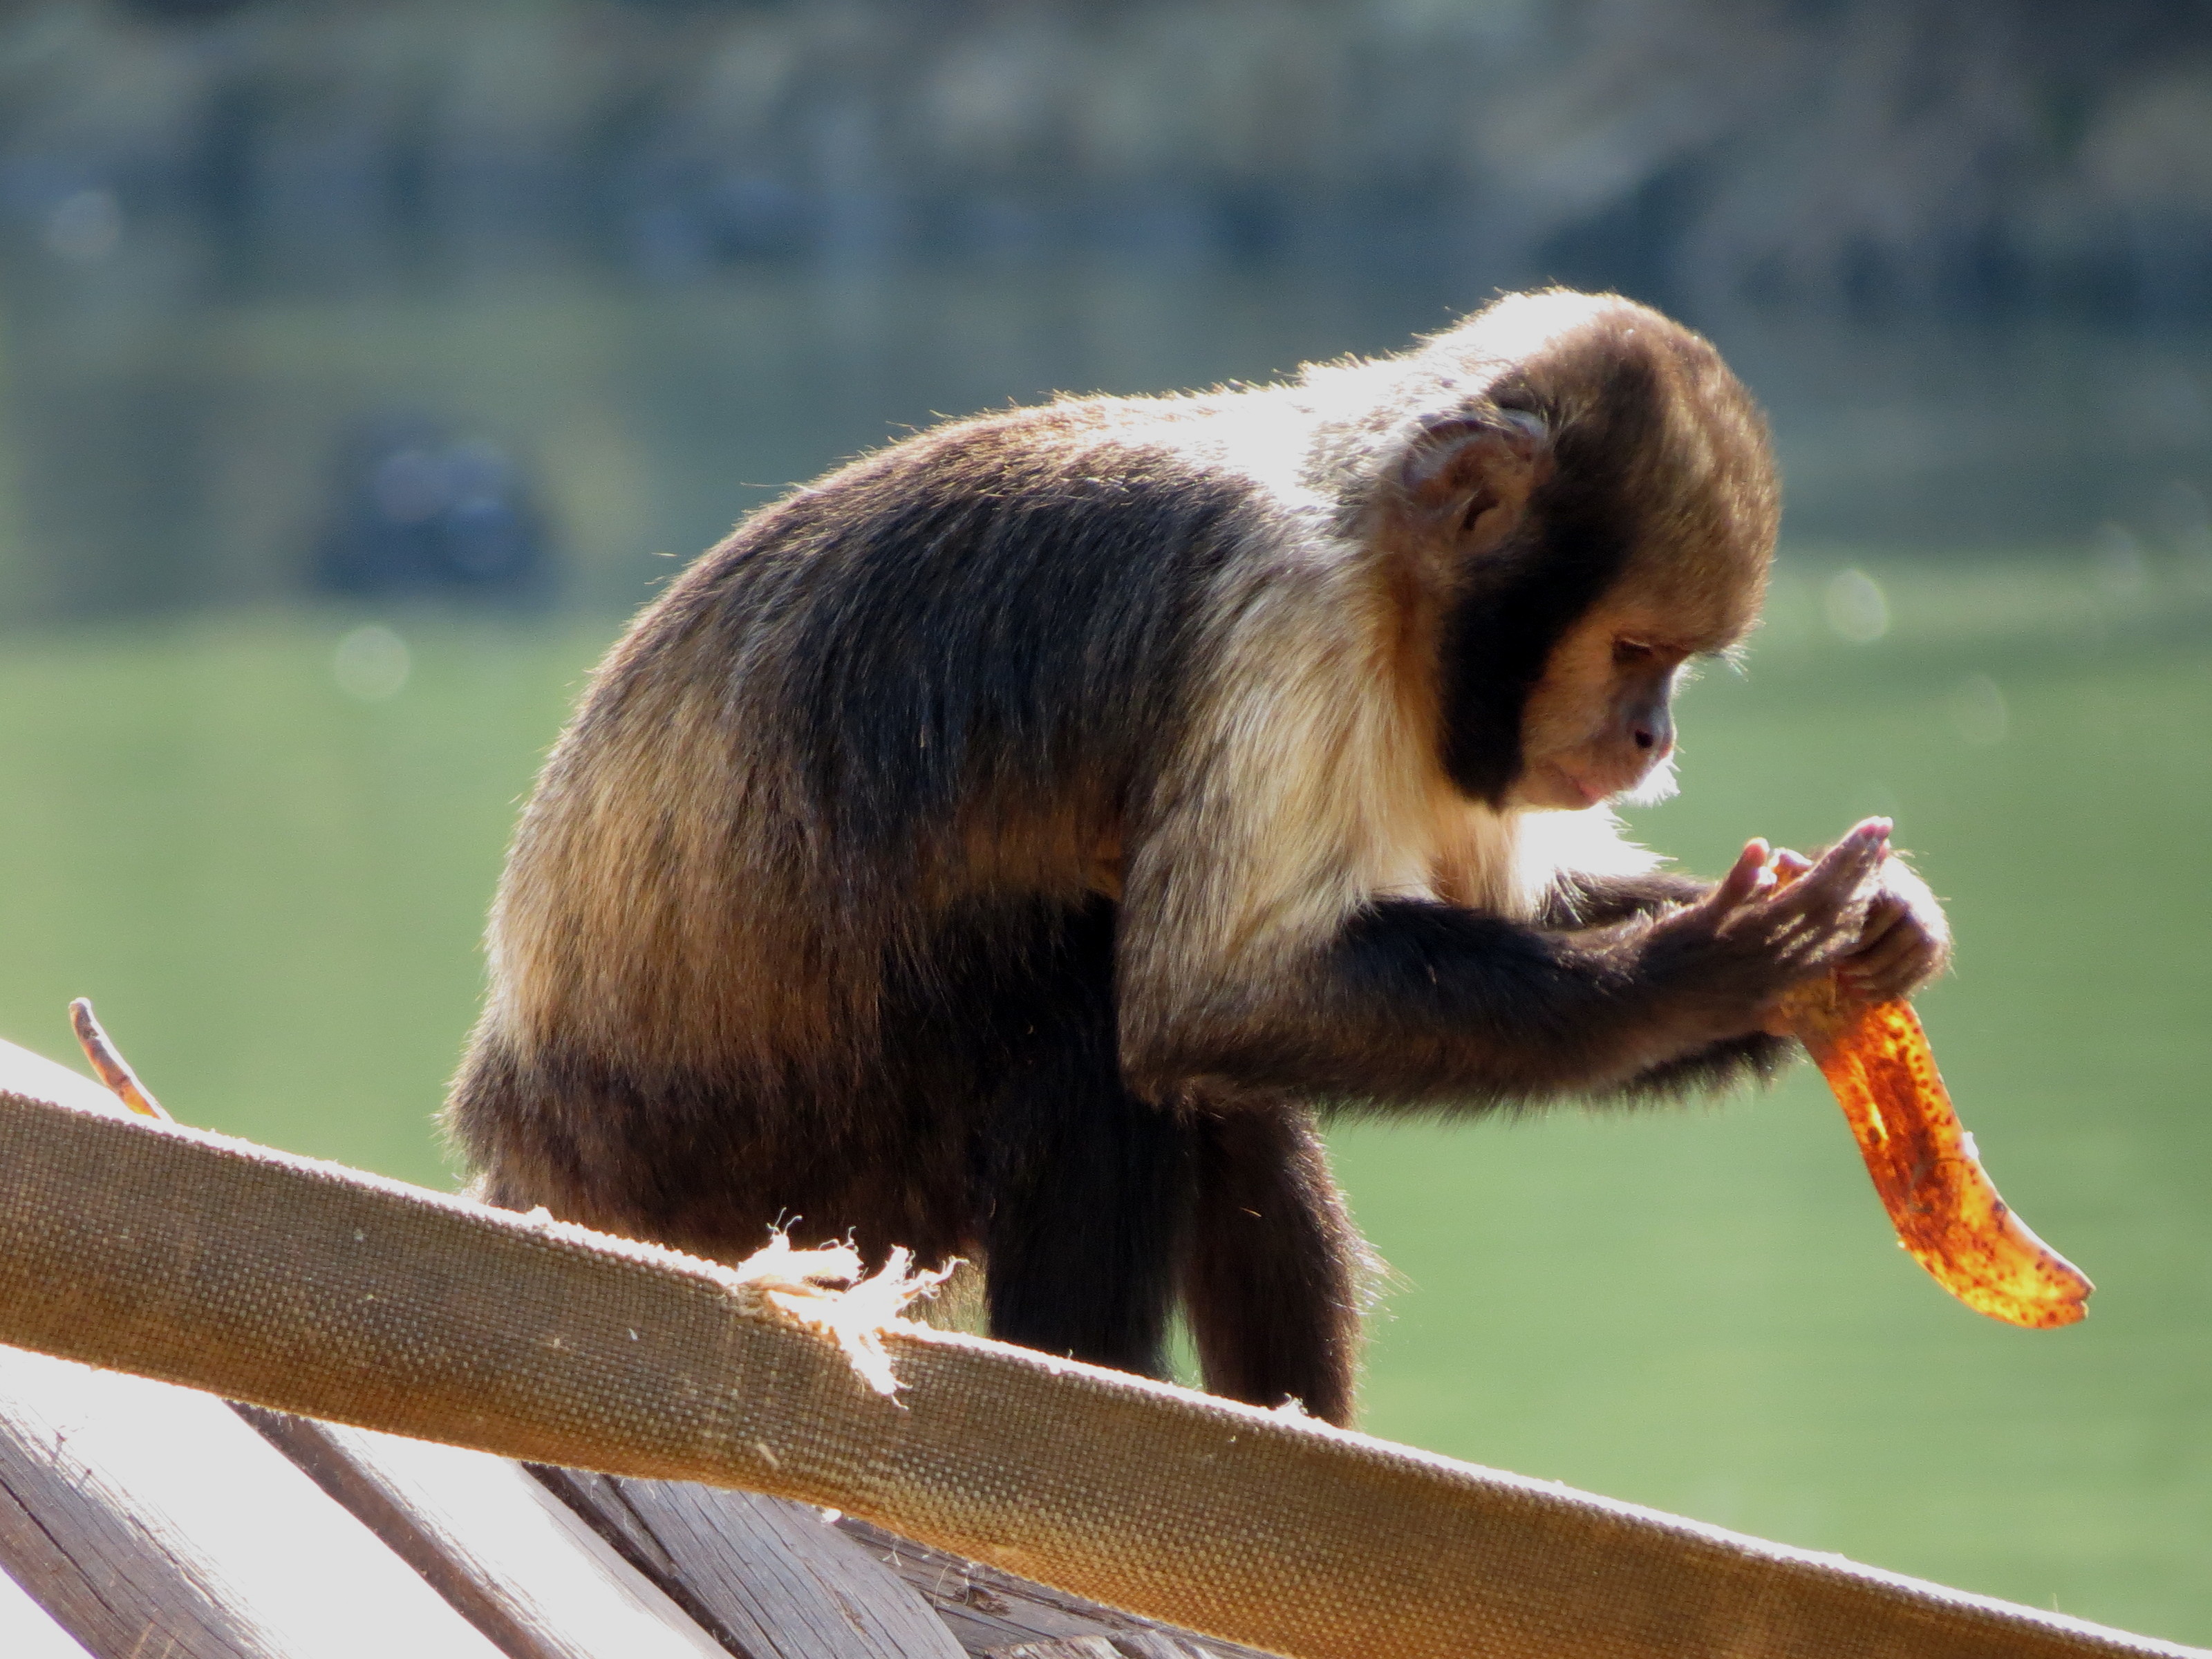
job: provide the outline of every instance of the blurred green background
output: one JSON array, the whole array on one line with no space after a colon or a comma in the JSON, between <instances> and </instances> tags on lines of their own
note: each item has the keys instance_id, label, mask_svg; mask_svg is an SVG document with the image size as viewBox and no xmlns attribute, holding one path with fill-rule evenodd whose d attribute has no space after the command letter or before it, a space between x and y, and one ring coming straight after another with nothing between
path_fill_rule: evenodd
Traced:
<instances>
[{"instance_id":1,"label":"blurred green background","mask_svg":"<svg viewBox=\"0 0 2212 1659\"><path fill-rule=\"evenodd\" d=\"M1370 1428L1421 1445L1969 1587L2185 1639L2212 1638L2212 1443L2205 1408L2212 1332L2212 1121L2205 1112L2204 944L2212 915L2192 831L2212 817L2212 602L2166 572L2118 597L2070 566L1981 564L1947 573L1870 566L1891 615L1884 637L1860 646L1837 638L1823 611L1853 621L1862 580L1809 556L1787 572L1747 673L1712 672L1684 708L1685 794L1638 818L1650 842L1710 871L1749 832L1811 842L1869 811L1890 811L1953 910L1960 971L1922 1003L1945 1073L2008 1198L2101 1285L2087 1324L2052 1334L2002 1328L1950 1302L1896 1247L1839 1115L1808 1073L1768 1096L1709 1109L1344 1128L1334 1145L1359 1217L1397 1275L1376 1322L1365 1395ZM0 663L0 1032L67 1056L66 999L88 992L151 1085L183 1119L437 1185L450 1179L428 1122L478 993L477 928L517 799L611 625L305 611L89 627L15 643Z\"/></svg>"},{"instance_id":2,"label":"blurred green background","mask_svg":"<svg viewBox=\"0 0 2212 1659\"><path fill-rule=\"evenodd\" d=\"M2200 853L2212 792L2212 13L2129 0L2084 42L2060 8L1706 2L991 7L726 3L145 3L0 8L0 1035L67 1058L66 1000L83 994L180 1118L437 1185L452 1180L429 1122L480 993L480 925L518 803L592 662L658 581L774 491L923 422L1062 390L1144 391L1265 376L1346 350L1389 350L1512 283L1619 284L1706 327L1771 408L1791 493L1782 574L1744 670L1711 671L1686 700L1681 798L1635 815L1640 837L1707 872L1755 833L1806 845L1884 811L1953 909L1959 972L1922 1001L1946 1076L2007 1197L2101 1285L2085 1326L2022 1334L1954 1304L1897 1249L1838 1115L1814 1077L1712 1109L1342 1127L1334 1141L1360 1219L1395 1272L1372 1328L1368 1426L1443 1451L2150 1633L2212 1644L2211 891Z\"/></svg>"}]
</instances>

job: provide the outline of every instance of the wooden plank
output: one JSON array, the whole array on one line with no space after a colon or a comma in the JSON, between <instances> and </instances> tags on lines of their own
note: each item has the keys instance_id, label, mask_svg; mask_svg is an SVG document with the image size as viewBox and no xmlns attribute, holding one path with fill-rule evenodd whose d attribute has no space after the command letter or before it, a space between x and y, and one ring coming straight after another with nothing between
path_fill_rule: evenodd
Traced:
<instances>
[{"instance_id":1,"label":"wooden plank","mask_svg":"<svg viewBox=\"0 0 2212 1659\"><path fill-rule=\"evenodd\" d=\"M732 1650L758 1659L963 1659L964 1650L927 1602L895 1572L829 1523L818 1509L760 1494L675 1482L629 1480L542 1467L532 1470L538 1479Z\"/></svg>"},{"instance_id":2,"label":"wooden plank","mask_svg":"<svg viewBox=\"0 0 2212 1659\"><path fill-rule=\"evenodd\" d=\"M13 1349L0 1348L0 1568L94 1659L381 1659L404 1653L493 1659L494 1650L392 1554L209 1395Z\"/></svg>"},{"instance_id":3,"label":"wooden plank","mask_svg":"<svg viewBox=\"0 0 2212 1659\"><path fill-rule=\"evenodd\" d=\"M963 1659L963 1651L925 1601L896 1575L823 1522L818 1510L763 1496L661 1482L617 1483L605 1477L544 1469L540 1484L560 1500L562 1543L590 1553L569 1517L580 1520L593 1536L726 1651L753 1659ZM560 1547L531 1559L509 1514L495 1518L486 1511L514 1502L512 1464L240 1405L236 1413L379 1538L510 1659L566 1659L586 1653L590 1620L606 1621L605 1601L586 1595ZM124 1109L101 1085L25 1050L17 1086L38 1085L40 1094L111 1113ZM669 1611L624 1574L611 1571L601 1551L592 1564L664 1621ZM586 1629L556 1627L548 1620L583 1615ZM565 1597L569 1605L547 1606L547 1596Z\"/></svg>"},{"instance_id":4,"label":"wooden plank","mask_svg":"<svg viewBox=\"0 0 2212 1659\"><path fill-rule=\"evenodd\" d=\"M165 1392L198 1401L194 1413L223 1424L218 1438L240 1445L300 1486L352 1532L386 1570L396 1565L410 1587L407 1600L441 1607L447 1644L418 1650L438 1656L501 1653L510 1659L724 1659L725 1650L512 1464L484 1455L344 1429L171 1389ZM255 1632L240 1632L203 1607L190 1583L161 1586L170 1623L190 1626L188 1642L162 1625L176 1658L287 1650L254 1646ZM120 1115L125 1109L102 1085L28 1051L10 1049L9 1085L94 1110ZM0 1533L7 1528L6 1492L0 1492ZM396 1644L362 1649L383 1656L404 1650ZM133 1659L161 1650L125 1647Z\"/></svg>"},{"instance_id":5,"label":"wooden plank","mask_svg":"<svg viewBox=\"0 0 2212 1659\"><path fill-rule=\"evenodd\" d=\"M509 1659L726 1659L729 1650L519 1465L486 1454L240 1407L234 1408L435 1589Z\"/></svg>"},{"instance_id":6,"label":"wooden plank","mask_svg":"<svg viewBox=\"0 0 2212 1659\"><path fill-rule=\"evenodd\" d=\"M848 1516L838 1521L838 1528L921 1593L974 1659L1050 1659L1062 1650L1039 1644L1101 1641L1116 1659L1274 1659L1264 1651L1151 1620L900 1536ZM1072 1656L1101 1651L1079 1646L1064 1650Z\"/></svg>"},{"instance_id":7,"label":"wooden plank","mask_svg":"<svg viewBox=\"0 0 2212 1659\"><path fill-rule=\"evenodd\" d=\"M86 1650L62 1628L11 1576L0 1571L0 1652L11 1659L89 1659Z\"/></svg>"}]
</instances>

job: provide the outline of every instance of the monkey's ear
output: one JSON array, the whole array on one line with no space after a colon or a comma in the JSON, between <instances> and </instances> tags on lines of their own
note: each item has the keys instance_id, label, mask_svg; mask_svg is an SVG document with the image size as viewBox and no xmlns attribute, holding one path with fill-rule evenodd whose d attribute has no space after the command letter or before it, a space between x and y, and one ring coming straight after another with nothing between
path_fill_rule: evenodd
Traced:
<instances>
[{"instance_id":1,"label":"monkey's ear","mask_svg":"<svg viewBox=\"0 0 2212 1659\"><path fill-rule=\"evenodd\" d=\"M1522 522L1530 495L1549 473L1551 462L1546 432L1537 418L1514 410L1486 416L1454 416L1430 422L1410 447L1401 464L1401 485L1417 514L1468 551L1485 551L1501 544Z\"/></svg>"}]
</instances>

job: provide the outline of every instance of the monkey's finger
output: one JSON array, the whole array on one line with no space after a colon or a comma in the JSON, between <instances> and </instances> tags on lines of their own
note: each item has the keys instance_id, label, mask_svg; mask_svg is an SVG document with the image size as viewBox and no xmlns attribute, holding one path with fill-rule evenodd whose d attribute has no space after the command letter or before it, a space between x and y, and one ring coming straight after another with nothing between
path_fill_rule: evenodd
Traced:
<instances>
[{"instance_id":1,"label":"monkey's finger","mask_svg":"<svg viewBox=\"0 0 2212 1659\"><path fill-rule=\"evenodd\" d=\"M1838 982L1846 997L1866 1006L1905 1000L1929 975L1909 963L1892 970L1874 980L1865 981L1854 976L1841 976Z\"/></svg>"},{"instance_id":2,"label":"monkey's finger","mask_svg":"<svg viewBox=\"0 0 2212 1659\"><path fill-rule=\"evenodd\" d=\"M1777 943L1784 946L1792 964L1802 969L1824 970L1848 966L1864 947L1869 902L1863 890L1850 889L1831 895L1828 902L1780 912L1767 919Z\"/></svg>"},{"instance_id":3,"label":"monkey's finger","mask_svg":"<svg viewBox=\"0 0 2212 1659\"><path fill-rule=\"evenodd\" d=\"M1792 940L1785 959L1790 969L1798 980L1820 980L1842 971L1856 943L1855 919L1846 912L1832 927L1806 930Z\"/></svg>"},{"instance_id":4,"label":"monkey's finger","mask_svg":"<svg viewBox=\"0 0 2212 1659\"><path fill-rule=\"evenodd\" d=\"M1911 961L1899 961L1873 970L1840 965L1835 971L1835 981L1847 997L1866 1003L1884 1001L1905 996L1917 981Z\"/></svg>"},{"instance_id":5,"label":"monkey's finger","mask_svg":"<svg viewBox=\"0 0 2212 1659\"><path fill-rule=\"evenodd\" d=\"M1866 887L1877 872L1886 848L1887 830L1870 819L1830 848L1807 873L1790 883L1765 902L1775 918L1832 916L1856 901L1863 904Z\"/></svg>"},{"instance_id":6,"label":"monkey's finger","mask_svg":"<svg viewBox=\"0 0 2212 1659\"><path fill-rule=\"evenodd\" d=\"M1735 864L1709 895L1706 902L1716 910L1727 910L1742 903L1763 885L1762 876L1771 882L1767 869L1771 855L1768 843L1761 837L1748 842Z\"/></svg>"},{"instance_id":7,"label":"monkey's finger","mask_svg":"<svg viewBox=\"0 0 2212 1659\"><path fill-rule=\"evenodd\" d=\"M1868 820L1814 859L1786 848L1776 853L1768 866L1774 873L1774 887L1760 907L1760 921L1777 940L1795 936L1802 948L1808 933L1816 931L1825 939L1844 908L1860 894L1872 872L1881 866L1881 823Z\"/></svg>"},{"instance_id":8,"label":"monkey's finger","mask_svg":"<svg viewBox=\"0 0 2212 1659\"><path fill-rule=\"evenodd\" d=\"M1809 885L1833 880L1838 871L1846 869L1858 872L1877 866L1887 854L1887 825L1881 820L1869 820L1859 824L1820 854L1802 880L1794 884L1794 890L1803 890Z\"/></svg>"},{"instance_id":9,"label":"monkey's finger","mask_svg":"<svg viewBox=\"0 0 2212 1659\"><path fill-rule=\"evenodd\" d=\"M1871 957L1852 957L1838 971L1846 988L1870 1001L1904 996L1934 974L1940 957L1933 942L1911 929L1900 929Z\"/></svg>"},{"instance_id":10,"label":"monkey's finger","mask_svg":"<svg viewBox=\"0 0 2212 1659\"><path fill-rule=\"evenodd\" d=\"M1847 957L1844 967L1850 972L1876 975L1924 947L1924 937L1911 927L1900 925L1893 917L1880 933L1874 934L1871 922Z\"/></svg>"},{"instance_id":11,"label":"monkey's finger","mask_svg":"<svg viewBox=\"0 0 2212 1659\"><path fill-rule=\"evenodd\" d=\"M1883 892L1876 896L1868 905L1865 921L1860 938L1861 951L1870 951L1875 945L1893 936L1909 914L1905 903L1893 894Z\"/></svg>"}]
</instances>

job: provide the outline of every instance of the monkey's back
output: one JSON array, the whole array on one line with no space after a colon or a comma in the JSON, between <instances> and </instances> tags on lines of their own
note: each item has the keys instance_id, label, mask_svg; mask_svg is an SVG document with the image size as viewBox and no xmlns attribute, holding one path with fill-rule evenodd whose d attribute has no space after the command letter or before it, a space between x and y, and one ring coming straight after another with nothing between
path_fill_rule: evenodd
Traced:
<instances>
[{"instance_id":1,"label":"monkey's back","mask_svg":"<svg viewBox=\"0 0 2212 1659\"><path fill-rule=\"evenodd\" d=\"M1247 479L1188 461L1159 431L1204 416L1200 405L1143 401L1070 404L940 428L861 461L762 511L699 561L641 616L603 663L544 769L513 847L489 930L490 995L449 1103L447 1121L491 1200L723 1255L750 1249L775 1220L946 1255L969 1243L981 1158L977 1105L1052 1022L1110 996L1118 848L1146 809L1150 763L1172 750L1187 700L1184 670L1220 564L1272 508Z\"/></svg>"}]
</instances>

